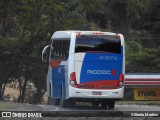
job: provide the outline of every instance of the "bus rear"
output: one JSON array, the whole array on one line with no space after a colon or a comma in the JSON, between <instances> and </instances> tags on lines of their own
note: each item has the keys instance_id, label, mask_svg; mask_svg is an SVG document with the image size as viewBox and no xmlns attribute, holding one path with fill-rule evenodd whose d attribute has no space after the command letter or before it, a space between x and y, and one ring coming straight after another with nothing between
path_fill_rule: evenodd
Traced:
<instances>
[{"instance_id":1,"label":"bus rear","mask_svg":"<svg viewBox=\"0 0 160 120\"><path fill-rule=\"evenodd\" d=\"M73 51L70 55L69 59L71 68L70 67L69 74L70 78L69 79L69 97L72 98L78 98L79 100L84 98L92 100L99 100L103 103L102 101L110 99L114 100L121 99L123 98L124 84L124 40L122 35L120 34L111 33L103 32L81 32L83 33L78 33L74 36L73 34L72 36L72 40L71 44L74 46Z\"/></svg>"}]
</instances>

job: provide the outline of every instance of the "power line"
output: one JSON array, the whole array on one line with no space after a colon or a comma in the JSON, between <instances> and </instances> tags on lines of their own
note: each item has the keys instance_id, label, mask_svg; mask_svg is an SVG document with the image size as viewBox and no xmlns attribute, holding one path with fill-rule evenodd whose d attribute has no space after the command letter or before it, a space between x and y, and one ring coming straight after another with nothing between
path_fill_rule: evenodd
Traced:
<instances>
[{"instance_id":1,"label":"power line","mask_svg":"<svg viewBox=\"0 0 160 120\"><path fill-rule=\"evenodd\" d=\"M146 39L151 39L155 40L155 39L159 40L160 38L126 38L129 39L143 39L148 40Z\"/></svg>"}]
</instances>

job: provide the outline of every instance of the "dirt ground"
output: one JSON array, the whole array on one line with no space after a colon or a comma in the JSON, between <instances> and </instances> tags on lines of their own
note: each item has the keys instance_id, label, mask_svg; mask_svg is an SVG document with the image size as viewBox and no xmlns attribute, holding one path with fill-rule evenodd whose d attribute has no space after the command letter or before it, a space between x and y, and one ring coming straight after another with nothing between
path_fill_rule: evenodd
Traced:
<instances>
[{"instance_id":1,"label":"dirt ground","mask_svg":"<svg viewBox=\"0 0 160 120\"><path fill-rule=\"evenodd\" d=\"M6 99L8 101L13 101L18 99L19 94L19 90L17 89L11 88L7 86L6 87L4 93L4 99Z\"/></svg>"},{"instance_id":2,"label":"dirt ground","mask_svg":"<svg viewBox=\"0 0 160 120\"><path fill-rule=\"evenodd\" d=\"M4 100L7 101L13 102L17 102L18 98L20 94L19 88L17 83L15 83L11 85L10 84L6 85L4 93ZM47 94L44 94L43 98L42 99L42 104L47 104L48 99Z\"/></svg>"}]
</instances>

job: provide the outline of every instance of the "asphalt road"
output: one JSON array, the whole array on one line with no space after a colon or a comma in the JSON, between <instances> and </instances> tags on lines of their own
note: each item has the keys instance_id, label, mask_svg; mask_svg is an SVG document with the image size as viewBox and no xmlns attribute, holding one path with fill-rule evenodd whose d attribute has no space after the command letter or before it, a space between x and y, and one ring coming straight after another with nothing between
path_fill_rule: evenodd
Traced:
<instances>
[{"instance_id":1,"label":"asphalt road","mask_svg":"<svg viewBox=\"0 0 160 120\"><path fill-rule=\"evenodd\" d=\"M44 111L79 111L94 110L92 111L97 110L95 111L99 110L103 110L99 107L95 107L86 105L78 105L74 108L63 108L59 105L38 105L36 106L42 107ZM115 105L115 108L110 110L114 111L160 111L160 106L152 105Z\"/></svg>"},{"instance_id":2,"label":"asphalt road","mask_svg":"<svg viewBox=\"0 0 160 120\"><path fill-rule=\"evenodd\" d=\"M5 109L5 110L0 108L0 111L15 111L22 112L26 111L33 112L41 112L43 117L129 117L133 116L138 117L149 117L147 116L156 117L160 117L160 105L139 105L133 104L127 105L127 103L122 105L118 104L116 104L114 109L110 109L102 110L100 106L96 107L94 107L89 104L78 103L75 108L63 108L59 105L39 105L23 104L19 104L13 109Z\"/></svg>"}]
</instances>

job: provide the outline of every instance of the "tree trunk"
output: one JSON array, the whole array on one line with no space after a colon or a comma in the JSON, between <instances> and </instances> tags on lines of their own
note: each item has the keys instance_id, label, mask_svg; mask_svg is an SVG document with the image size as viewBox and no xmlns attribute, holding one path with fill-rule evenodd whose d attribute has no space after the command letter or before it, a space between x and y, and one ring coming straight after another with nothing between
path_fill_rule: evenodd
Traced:
<instances>
[{"instance_id":1,"label":"tree trunk","mask_svg":"<svg viewBox=\"0 0 160 120\"><path fill-rule=\"evenodd\" d=\"M7 81L3 84L2 93L2 97L3 99L4 92L7 82Z\"/></svg>"},{"instance_id":2,"label":"tree trunk","mask_svg":"<svg viewBox=\"0 0 160 120\"><path fill-rule=\"evenodd\" d=\"M0 83L0 100L3 100L2 91L2 83Z\"/></svg>"},{"instance_id":3,"label":"tree trunk","mask_svg":"<svg viewBox=\"0 0 160 120\"><path fill-rule=\"evenodd\" d=\"M21 103L22 89L21 81L22 80L18 79L19 85L19 90L20 94L18 98L18 103Z\"/></svg>"},{"instance_id":4,"label":"tree trunk","mask_svg":"<svg viewBox=\"0 0 160 120\"><path fill-rule=\"evenodd\" d=\"M3 89L3 85L5 81L5 79L7 75L6 74L7 69L8 70L6 66L2 66L0 72L0 100L3 100L3 93L2 95Z\"/></svg>"},{"instance_id":5,"label":"tree trunk","mask_svg":"<svg viewBox=\"0 0 160 120\"><path fill-rule=\"evenodd\" d=\"M2 80L0 84L0 100L3 100L3 96L5 85L7 84L8 80L8 74L9 76L8 72L6 73L4 73L1 79Z\"/></svg>"},{"instance_id":6,"label":"tree trunk","mask_svg":"<svg viewBox=\"0 0 160 120\"><path fill-rule=\"evenodd\" d=\"M24 103L25 93L28 80L29 79L25 79L25 80L22 90L21 102Z\"/></svg>"}]
</instances>

